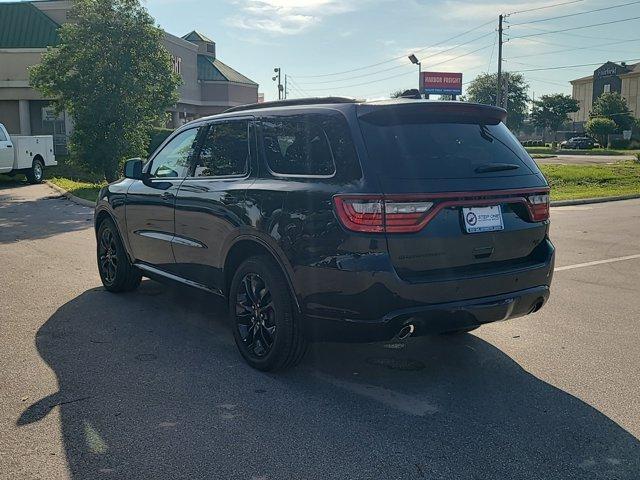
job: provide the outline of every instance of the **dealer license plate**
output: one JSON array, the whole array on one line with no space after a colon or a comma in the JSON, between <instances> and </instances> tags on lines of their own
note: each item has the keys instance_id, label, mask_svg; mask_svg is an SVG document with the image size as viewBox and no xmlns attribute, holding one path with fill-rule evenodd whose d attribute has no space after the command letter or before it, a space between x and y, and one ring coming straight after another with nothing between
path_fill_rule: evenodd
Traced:
<instances>
[{"instance_id":1,"label":"dealer license plate","mask_svg":"<svg viewBox=\"0 0 640 480\"><path fill-rule=\"evenodd\" d=\"M463 208L462 211L465 226L467 233L477 233L482 232L503 230L504 228L503 219L500 205L495 206Z\"/></svg>"}]
</instances>

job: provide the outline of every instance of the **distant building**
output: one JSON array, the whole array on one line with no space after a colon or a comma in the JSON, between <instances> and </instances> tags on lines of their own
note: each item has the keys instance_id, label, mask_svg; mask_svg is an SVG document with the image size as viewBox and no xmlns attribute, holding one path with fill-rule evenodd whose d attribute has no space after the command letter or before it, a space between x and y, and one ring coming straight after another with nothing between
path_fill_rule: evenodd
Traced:
<instances>
[{"instance_id":1,"label":"distant building","mask_svg":"<svg viewBox=\"0 0 640 480\"><path fill-rule=\"evenodd\" d=\"M580 110L571 115L574 122L586 122L589 118L589 114L592 109L594 101L604 93L617 92L623 96L635 118L640 118L640 63L632 64L619 64L608 62L594 71L593 75L572 80L573 91L572 97L580 102Z\"/></svg>"},{"instance_id":2,"label":"distant building","mask_svg":"<svg viewBox=\"0 0 640 480\"><path fill-rule=\"evenodd\" d=\"M55 46L59 40L57 30L61 24L72 20L70 15L73 2L69 0L50 0L23 2L0 3L0 122L6 126L9 133L26 135L53 134L57 153L65 153L67 139L73 127L71 119L64 113L57 117L50 106L51 102L30 86L28 68L39 63L48 46ZM179 99L176 105L168 111L171 115L171 126L176 127L188 121L204 116L221 112L233 106L258 102L258 84L217 59L215 42L198 32L193 31L181 38L165 32L164 45L173 57L173 70L181 75L183 82L179 90Z\"/></svg>"}]
</instances>

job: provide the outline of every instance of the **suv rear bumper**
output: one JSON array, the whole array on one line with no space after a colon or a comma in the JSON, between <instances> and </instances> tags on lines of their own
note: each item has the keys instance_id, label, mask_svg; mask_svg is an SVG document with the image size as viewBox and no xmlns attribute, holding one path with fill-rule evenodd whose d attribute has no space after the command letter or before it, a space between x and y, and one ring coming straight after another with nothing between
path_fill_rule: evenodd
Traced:
<instances>
[{"instance_id":1,"label":"suv rear bumper","mask_svg":"<svg viewBox=\"0 0 640 480\"><path fill-rule=\"evenodd\" d=\"M314 340L358 342L386 341L395 338L403 327L413 324L414 330L412 336L419 336L450 332L472 328L488 323L516 318L536 312L546 303L550 294L549 287L545 285L507 294L462 301L422 306L392 312L379 319L371 321L357 320L336 320L319 317L307 316L307 335Z\"/></svg>"},{"instance_id":2,"label":"suv rear bumper","mask_svg":"<svg viewBox=\"0 0 640 480\"><path fill-rule=\"evenodd\" d=\"M543 246L544 251L533 263L515 268L455 279L451 278L420 282L409 282L400 278L392 268L386 269L388 257L378 255L373 259L363 255L347 263L343 261L342 268L328 268L308 267L298 271L298 286L307 287L298 291L307 337L317 340L359 342L391 340L405 325L414 325L414 336L442 333L471 328L487 323L520 317L539 310L547 301L555 262L555 249L547 238ZM372 263L377 267L373 272Z\"/></svg>"}]
</instances>

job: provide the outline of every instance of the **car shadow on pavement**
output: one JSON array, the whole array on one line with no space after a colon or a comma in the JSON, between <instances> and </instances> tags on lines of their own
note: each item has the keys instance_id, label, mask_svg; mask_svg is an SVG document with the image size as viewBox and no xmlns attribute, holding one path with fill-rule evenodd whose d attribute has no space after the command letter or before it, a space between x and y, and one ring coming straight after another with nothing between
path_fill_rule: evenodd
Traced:
<instances>
[{"instance_id":1,"label":"car shadow on pavement","mask_svg":"<svg viewBox=\"0 0 640 480\"><path fill-rule=\"evenodd\" d=\"M7 184L0 184L0 245L25 240L31 240L47 238L63 233L85 229L93 227L93 212L86 208L76 205L52 190L49 196L36 199L24 199L15 195L22 189L15 189L16 185L11 182L12 188L2 187ZM41 187L41 186L24 185L24 189Z\"/></svg>"},{"instance_id":2,"label":"car shadow on pavement","mask_svg":"<svg viewBox=\"0 0 640 480\"><path fill-rule=\"evenodd\" d=\"M227 327L223 302L216 297L144 281L137 292L114 296L101 288L91 289L59 308L36 334L35 342L42 359L56 372L59 390L29 406L16 421L19 427L43 420L52 409L60 408L62 436L72 479L118 478L303 479L537 479L594 478L637 479L640 468L640 441L606 416L575 397L534 377L499 349L473 335L415 338L404 344L315 344L300 367L280 374L265 374L252 370L241 361Z\"/></svg>"}]
</instances>

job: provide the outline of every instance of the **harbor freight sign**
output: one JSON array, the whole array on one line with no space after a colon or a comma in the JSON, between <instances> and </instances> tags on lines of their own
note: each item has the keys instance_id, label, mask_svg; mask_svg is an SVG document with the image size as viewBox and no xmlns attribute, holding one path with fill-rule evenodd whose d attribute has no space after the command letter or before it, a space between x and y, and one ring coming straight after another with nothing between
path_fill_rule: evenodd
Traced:
<instances>
[{"instance_id":1,"label":"harbor freight sign","mask_svg":"<svg viewBox=\"0 0 640 480\"><path fill-rule=\"evenodd\" d=\"M422 72L422 85L424 94L457 95L462 95L462 73L438 72Z\"/></svg>"}]
</instances>

